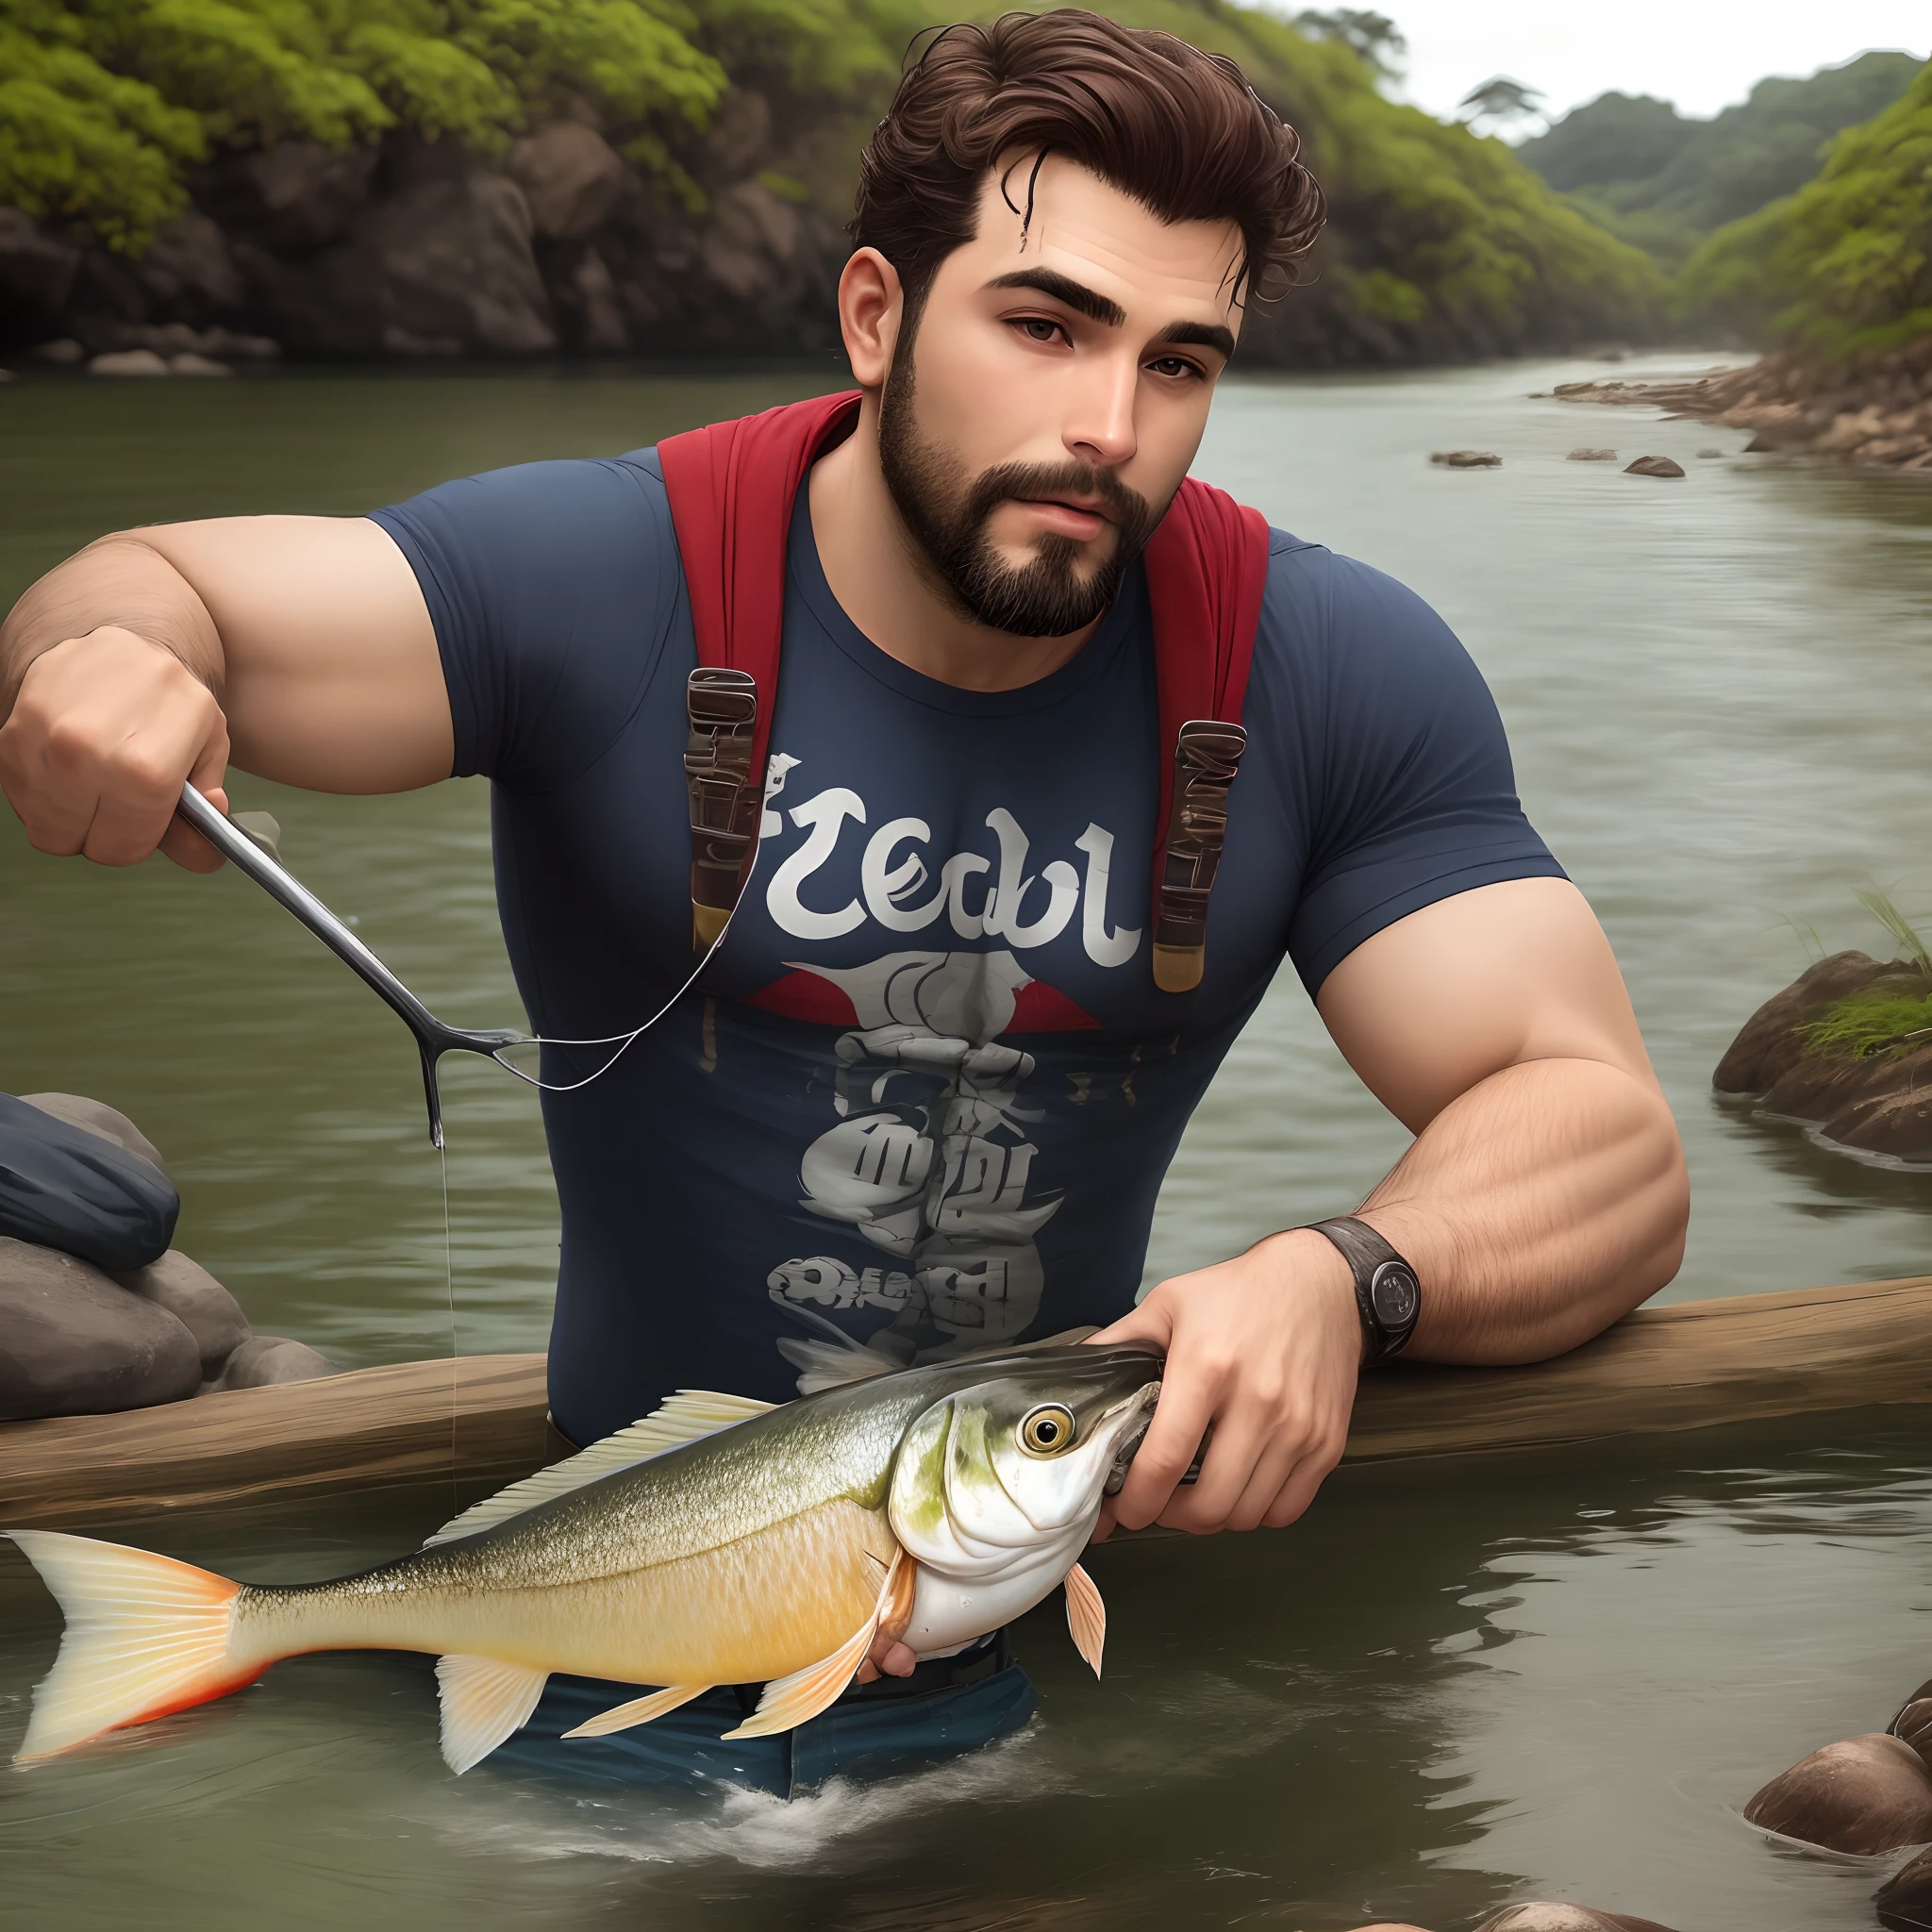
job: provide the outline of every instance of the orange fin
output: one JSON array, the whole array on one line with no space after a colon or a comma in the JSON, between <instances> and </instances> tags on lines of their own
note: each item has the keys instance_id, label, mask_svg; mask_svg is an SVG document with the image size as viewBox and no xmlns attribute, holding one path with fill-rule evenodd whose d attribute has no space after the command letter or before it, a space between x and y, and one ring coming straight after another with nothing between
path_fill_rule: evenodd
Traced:
<instances>
[{"instance_id":1,"label":"orange fin","mask_svg":"<svg viewBox=\"0 0 1932 1932\"><path fill-rule=\"evenodd\" d=\"M1077 1562L1064 1579L1069 1629L1077 1650L1098 1679L1101 1675L1107 1620L1105 1606L1095 1584Z\"/></svg>"},{"instance_id":2,"label":"orange fin","mask_svg":"<svg viewBox=\"0 0 1932 1932\"><path fill-rule=\"evenodd\" d=\"M708 1685L670 1687L608 1709L561 1736L566 1739L592 1738L606 1736L650 1722L676 1708L713 1687Z\"/></svg>"},{"instance_id":3,"label":"orange fin","mask_svg":"<svg viewBox=\"0 0 1932 1932\"><path fill-rule=\"evenodd\" d=\"M903 1624L910 1610L918 1566L896 1547L874 1610L857 1631L830 1656L793 1674L766 1684L754 1715L736 1729L721 1735L726 1740L763 1736L791 1729L822 1712L842 1693L865 1658L881 1623Z\"/></svg>"},{"instance_id":4,"label":"orange fin","mask_svg":"<svg viewBox=\"0 0 1932 1932\"><path fill-rule=\"evenodd\" d=\"M259 1675L269 1658L238 1664L228 1655L240 1586L225 1578L154 1553L58 1532L22 1530L9 1533L61 1605L67 1623L55 1665L34 1692L33 1717L14 1761L27 1762L54 1756L109 1730L158 1719L238 1690Z\"/></svg>"}]
</instances>

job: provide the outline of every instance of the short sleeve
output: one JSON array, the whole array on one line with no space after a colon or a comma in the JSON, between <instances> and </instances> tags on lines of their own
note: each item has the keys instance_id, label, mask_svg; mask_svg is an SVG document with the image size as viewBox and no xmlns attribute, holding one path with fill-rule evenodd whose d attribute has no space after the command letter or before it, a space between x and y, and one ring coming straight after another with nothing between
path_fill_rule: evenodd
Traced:
<instances>
[{"instance_id":1,"label":"short sleeve","mask_svg":"<svg viewBox=\"0 0 1932 1932\"><path fill-rule=\"evenodd\" d=\"M433 621L452 709L456 776L479 774L519 789L541 791L569 781L594 763L635 714L682 603L682 581L668 502L653 451L620 458L546 461L451 481L372 516L400 546L418 578Z\"/></svg>"},{"instance_id":2,"label":"short sleeve","mask_svg":"<svg viewBox=\"0 0 1932 1932\"><path fill-rule=\"evenodd\" d=\"M1480 672L1447 625L1422 599L1379 571L1278 536L1257 648L1284 659L1287 675L1273 681L1275 697L1295 714L1274 721L1276 730L1300 746L1307 843L1299 900L1290 924L1289 950L1311 995L1353 949L1406 915L1470 889L1516 878L1566 875L1523 812L1502 720Z\"/></svg>"}]
</instances>

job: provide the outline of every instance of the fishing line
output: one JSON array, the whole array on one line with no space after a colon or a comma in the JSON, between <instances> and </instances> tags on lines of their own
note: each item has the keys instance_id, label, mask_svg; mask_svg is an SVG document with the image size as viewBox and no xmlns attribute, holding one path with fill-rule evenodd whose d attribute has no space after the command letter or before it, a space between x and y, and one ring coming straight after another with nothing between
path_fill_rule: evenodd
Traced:
<instances>
[{"instance_id":1,"label":"fishing line","mask_svg":"<svg viewBox=\"0 0 1932 1932\"><path fill-rule=\"evenodd\" d=\"M533 1035L517 1044L580 1048L613 1044L616 1050L594 1072L573 1081L548 1081L502 1058L502 1053L514 1050L507 1047L489 1057L515 1077L543 1091L560 1093L576 1091L607 1074L634 1042L667 1016L695 986L729 935L736 912L757 874L764 839L760 836L739 895L724 925L684 982L651 1017L630 1031L606 1036L578 1039Z\"/></svg>"}]
</instances>

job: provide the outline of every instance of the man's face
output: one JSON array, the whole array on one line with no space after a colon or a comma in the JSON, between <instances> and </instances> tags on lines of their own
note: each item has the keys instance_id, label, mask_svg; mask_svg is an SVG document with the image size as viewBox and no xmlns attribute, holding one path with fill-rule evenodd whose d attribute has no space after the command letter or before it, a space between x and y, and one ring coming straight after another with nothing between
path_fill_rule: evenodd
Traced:
<instances>
[{"instance_id":1,"label":"man's face","mask_svg":"<svg viewBox=\"0 0 1932 1932\"><path fill-rule=\"evenodd\" d=\"M1078 165L1049 155L1033 186L1033 220L1024 230L993 175L983 185L976 236L941 263L910 341L898 341L880 403L880 456L886 482L937 586L963 613L993 628L1035 638L1070 635L1100 616L1188 471L1240 321L1232 298L1241 239L1234 223L1167 223ZM1024 209L1033 159L1024 157L1008 176L1008 192Z\"/></svg>"}]
</instances>

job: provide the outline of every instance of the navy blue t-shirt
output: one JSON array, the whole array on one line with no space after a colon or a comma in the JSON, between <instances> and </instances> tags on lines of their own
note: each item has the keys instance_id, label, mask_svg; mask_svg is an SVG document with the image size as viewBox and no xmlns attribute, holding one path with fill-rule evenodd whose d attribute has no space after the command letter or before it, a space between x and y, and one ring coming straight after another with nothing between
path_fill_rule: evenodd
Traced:
<instances>
[{"instance_id":1,"label":"navy blue t-shirt","mask_svg":"<svg viewBox=\"0 0 1932 1932\"><path fill-rule=\"evenodd\" d=\"M804 1341L844 1335L908 1360L1116 1319L1133 1304L1159 1184L1194 1106L1286 954L1312 993L1351 949L1405 914L1474 886L1561 871L1521 813L1501 721L1479 674L1440 618L1396 582L1277 532L1243 715L1249 737L1211 909L1204 982L1179 996L1155 987L1148 931L1158 745L1153 637L1140 568L1083 651L1053 675L1014 691L961 691L911 671L864 638L828 591L802 491L791 536L782 668L758 860L725 940L696 986L599 1079L543 1100L563 1228L549 1376L558 1424L581 1442L630 1423L680 1385L788 1398ZM499 909L532 1025L549 1038L591 1039L636 1027L691 974L685 687L696 647L671 517L654 451L613 459L537 463L448 484L376 516L413 564L434 621L455 720L455 772L490 776ZM582 1080L610 1050L546 1046L546 1080Z\"/></svg>"}]
</instances>

